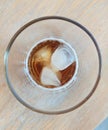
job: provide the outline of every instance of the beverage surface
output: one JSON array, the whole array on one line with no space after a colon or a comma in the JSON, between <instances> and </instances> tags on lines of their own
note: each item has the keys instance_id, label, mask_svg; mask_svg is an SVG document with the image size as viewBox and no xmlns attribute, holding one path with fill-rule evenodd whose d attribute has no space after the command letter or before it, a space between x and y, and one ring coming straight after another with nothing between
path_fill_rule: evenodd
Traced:
<instances>
[{"instance_id":1,"label":"beverage surface","mask_svg":"<svg viewBox=\"0 0 108 130\"><path fill-rule=\"evenodd\" d=\"M30 77L38 84L44 87L48 88L52 88L61 87L67 83L71 80L75 73L76 67L76 60L75 55L72 48L69 46L63 41L62 41L55 39L48 39L41 41L35 46L30 50L27 60L27 67L29 74Z\"/></svg>"}]
</instances>

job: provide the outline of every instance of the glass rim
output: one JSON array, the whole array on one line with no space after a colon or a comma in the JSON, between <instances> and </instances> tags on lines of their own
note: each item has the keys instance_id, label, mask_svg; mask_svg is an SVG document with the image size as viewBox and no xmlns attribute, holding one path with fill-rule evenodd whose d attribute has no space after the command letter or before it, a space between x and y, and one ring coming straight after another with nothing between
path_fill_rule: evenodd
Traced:
<instances>
[{"instance_id":1,"label":"glass rim","mask_svg":"<svg viewBox=\"0 0 108 130\"><path fill-rule=\"evenodd\" d=\"M33 111L45 114L61 114L69 112L74 110L80 107L81 106L92 96L96 89L100 80L101 76L102 61L100 49L99 50L98 44L96 40L89 30L85 27L79 23L71 19L65 17L59 16L46 16L38 18L37 18L29 22L24 25L14 34L9 43L5 52L4 57L5 73L6 80L9 87L9 88L18 101L25 106ZM14 89L13 84L12 86L10 79L9 81L8 68L8 58L11 47L14 43L15 40L21 32L31 25L44 20L49 20L51 19L60 20L68 22L75 25L76 26L83 30L91 39L95 46L98 56L99 67L97 77L94 85L92 89L89 93L84 99L74 106L71 107L65 110L53 111L46 111L37 109L34 107L30 105L20 97Z\"/></svg>"}]
</instances>

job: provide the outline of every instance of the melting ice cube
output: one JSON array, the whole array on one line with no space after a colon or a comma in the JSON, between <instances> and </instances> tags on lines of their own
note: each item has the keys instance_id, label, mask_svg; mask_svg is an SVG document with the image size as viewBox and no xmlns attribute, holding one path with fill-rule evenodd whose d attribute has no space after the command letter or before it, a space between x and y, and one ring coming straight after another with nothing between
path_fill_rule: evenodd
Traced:
<instances>
[{"instance_id":1,"label":"melting ice cube","mask_svg":"<svg viewBox=\"0 0 108 130\"><path fill-rule=\"evenodd\" d=\"M56 69L63 70L73 63L75 61L75 57L73 52L71 51L73 50L64 46L60 46L60 47L56 49L51 58L51 63L56 67L58 68Z\"/></svg>"},{"instance_id":2,"label":"melting ice cube","mask_svg":"<svg viewBox=\"0 0 108 130\"><path fill-rule=\"evenodd\" d=\"M60 82L56 75L50 68L46 67L44 67L41 74L41 82L45 85L49 85L60 86Z\"/></svg>"}]
</instances>

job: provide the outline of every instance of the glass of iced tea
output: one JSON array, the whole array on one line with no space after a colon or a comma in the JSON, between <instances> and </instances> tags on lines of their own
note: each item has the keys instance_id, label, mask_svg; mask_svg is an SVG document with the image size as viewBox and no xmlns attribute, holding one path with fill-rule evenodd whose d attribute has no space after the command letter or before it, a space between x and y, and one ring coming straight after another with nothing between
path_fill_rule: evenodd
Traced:
<instances>
[{"instance_id":1,"label":"glass of iced tea","mask_svg":"<svg viewBox=\"0 0 108 130\"><path fill-rule=\"evenodd\" d=\"M4 56L5 68L6 77L8 85L10 89L16 98L24 105L34 111L49 114L60 114L68 112L74 110L79 107L89 99L97 87L98 83L100 79L101 71L101 56L99 48L97 43L95 39L91 33L83 26L77 22L67 18L58 16L46 16L33 20L26 24L17 31L10 41Z\"/></svg>"}]
</instances>

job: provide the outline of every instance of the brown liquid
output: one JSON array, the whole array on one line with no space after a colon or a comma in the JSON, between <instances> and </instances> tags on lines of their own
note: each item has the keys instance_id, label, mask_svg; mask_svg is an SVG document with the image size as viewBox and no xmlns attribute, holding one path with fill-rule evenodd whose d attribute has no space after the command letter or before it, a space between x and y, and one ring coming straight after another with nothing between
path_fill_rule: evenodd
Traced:
<instances>
[{"instance_id":1,"label":"brown liquid","mask_svg":"<svg viewBox=\"0 0 108 130\"><path fill-rule=\"evenodd\" d=\"M60 45L64 44L59 41L55 40L48 40L44 41L40 43L32 49L32 50L29 56L28 61L28 67L29 73L35 82L44 87L49 88L54 88L58 86L50 85L51 84L47 85L46 85L41 82L41 74L44 67L47 67L53 70L53 71L56 75L58 78L61 84L59 85L61 86L67 83L73 76L75 72L76 66L76 61L73 62L73 63L63 70L57 70L55 67L56 71L56 73L54 70L54 69L51 64L51 57L54 52Z\"/></svg>"}]
</instances>

